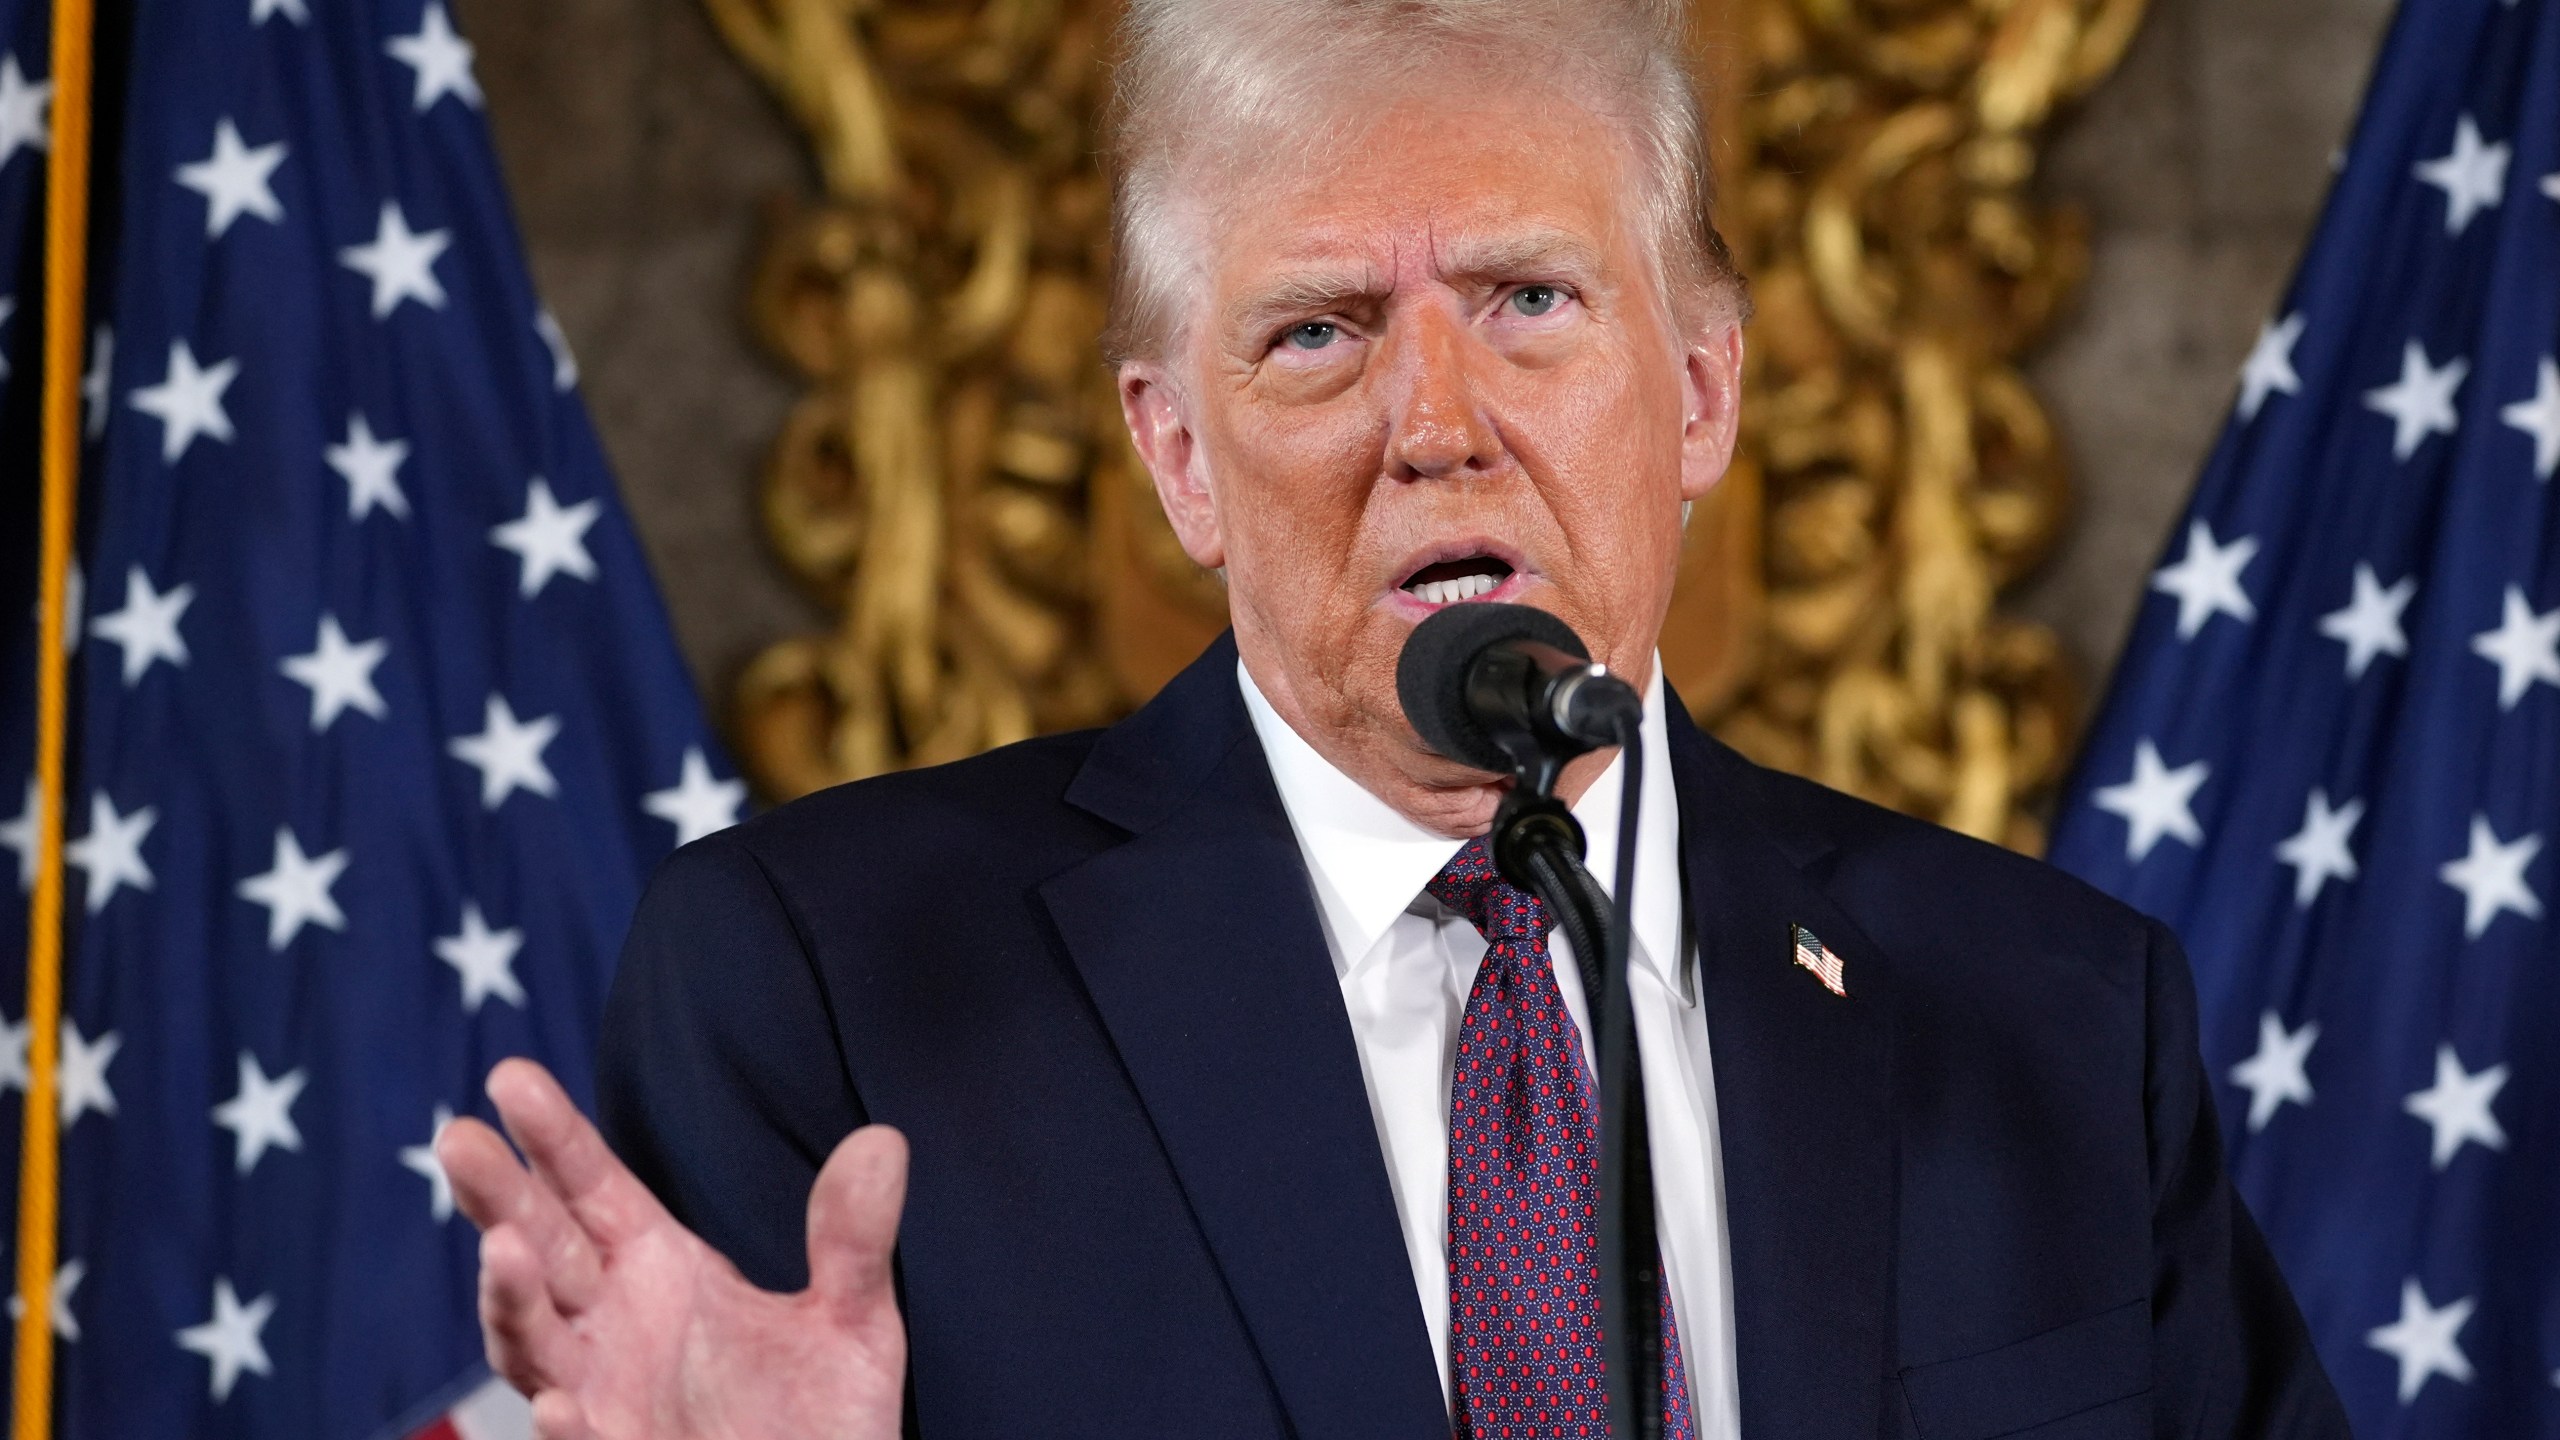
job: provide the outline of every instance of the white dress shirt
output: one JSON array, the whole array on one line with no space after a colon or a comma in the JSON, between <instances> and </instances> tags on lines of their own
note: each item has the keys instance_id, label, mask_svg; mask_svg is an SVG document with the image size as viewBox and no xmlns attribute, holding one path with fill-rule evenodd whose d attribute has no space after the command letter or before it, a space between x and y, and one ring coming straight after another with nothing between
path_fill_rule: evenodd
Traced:
<instances>
[{"instance_id":1,"label":"white dress shirt","mask_svg":"<svg viewBox=\"0 0 2560 1440\"><path fill-rule=\"evenodd\" d=\"M1486 946L1470 922L1428 896L1425 888L1463 844L1417 826L1332 765L1278 715L1240 663L1239 684L1306 863L1352 1030L1414 1277L1445 1392L1449 1393L1449 1284L1446 1251L1448 1117L1458 1036L1468 995ZM1658 682L1646 696L1630 994L1642 1061L1661 1253L1674 1307L1699 1440L1739 1440L1739 1419L1730 1259L1709 1039L1683 923L1677 802ZM1588 835L1587 866L1606 889L1614 886L1621 767L1615 760L1573 809ZM1560 930L1550 934L1556 981L1590 1055L1589 1008L1568 942Z\"/></svg>"}]
</instances>

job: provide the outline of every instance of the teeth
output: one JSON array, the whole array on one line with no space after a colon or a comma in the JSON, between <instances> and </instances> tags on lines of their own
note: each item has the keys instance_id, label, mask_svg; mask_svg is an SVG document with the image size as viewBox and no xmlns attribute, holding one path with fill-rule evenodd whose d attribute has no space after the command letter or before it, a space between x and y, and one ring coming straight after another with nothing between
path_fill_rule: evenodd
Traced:
<instances>
[{"instance_id":1,"label":"teeth","mask_svg":"<svg viewBox=\"0 0 2560 1440\"><path fill-rule=\"evenodd\" d=\"M1478 574L1458 577L1454 579L1424 582L1411 587L1408 592L1428 604L1441 605L1468 601L1489 593L1501 583L1495 577Z\"/></svg>"}]
</instances>

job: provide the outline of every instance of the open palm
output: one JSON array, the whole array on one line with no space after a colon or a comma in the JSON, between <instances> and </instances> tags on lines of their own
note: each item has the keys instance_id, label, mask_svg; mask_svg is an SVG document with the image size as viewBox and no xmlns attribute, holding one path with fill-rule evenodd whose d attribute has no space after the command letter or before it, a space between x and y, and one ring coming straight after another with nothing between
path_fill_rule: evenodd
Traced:
<instances>
[{"instance_id":1,"label":"open palm","mask_svg":"<svg viewBox=\"0 0 2560 1440\"><path fill-rule=\"evenodd\" d=\"M735 1440L893 1437L899 1430L906 1348L889 1269L906 1178L905 1141L886 1127L869 1126L841 1142L813 1186L808 1213L809 1287L791 1296L764 1291L678 1222L615 1157L547 1071L513 1059L494 1069L487 1088L525 1163L488 1126L466 1119L449 1125L436 1145L461 1207L483 1231L480 1312L491 1365L531 1398L539 1440Z\"/></svg>"}]
</instances>

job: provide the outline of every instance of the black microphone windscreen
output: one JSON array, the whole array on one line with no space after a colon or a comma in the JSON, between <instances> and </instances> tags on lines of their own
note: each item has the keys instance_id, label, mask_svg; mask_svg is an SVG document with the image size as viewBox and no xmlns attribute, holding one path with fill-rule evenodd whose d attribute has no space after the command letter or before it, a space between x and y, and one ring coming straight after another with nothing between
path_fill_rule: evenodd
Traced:
<instances>
[{"instance_id":1,"label":"black microphone windscreen","mask_svg":"<svg viewBox=\"0 0 2560 1440\"><path fill-rule=\"evenodd\" d=\"M1431 750L1475 768L1497 772L1509 771L1513 763L1476 722L1467 704L1466 687L1470 663L1487 648L1510 641L1533 640L1586 660L1589 651L1568 624L1550 613L1530 606L1485 602L1449 604L1418 623L1401 652L1397 672L1398 694L1410 723Z\"/></svg>"}]
</instances>

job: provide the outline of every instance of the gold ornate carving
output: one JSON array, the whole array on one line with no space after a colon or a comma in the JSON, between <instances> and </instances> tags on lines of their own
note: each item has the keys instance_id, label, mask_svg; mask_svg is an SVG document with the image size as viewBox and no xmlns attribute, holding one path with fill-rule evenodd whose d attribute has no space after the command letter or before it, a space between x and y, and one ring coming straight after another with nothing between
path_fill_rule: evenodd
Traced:
<instances>
[{"instance_id":1,"label":"gold ornate carving","mask_svg":"<svg viewBox=\"0 0 2560 1440\"><path fill-rule=\"evenodd\" d=\"M741 749L765 790L784 796L901 766L953 759L1036 732L1105 719L1123 703L1093 634L1086 496L1118 458L1116 407L1093 355L1107 192L1091 161L1107 13L1089 0L987 0L966 6L907 0L705 0L727 40L808 133L825 187L822 198L780 217L749 297L758 332L812 384L778 441L763 484L767 529L784 563L838 614L834 630L777 644L749 666L736 699Z\"/></svg>"},{"instance_id":2,"label":"gold ornate carving","mask_svg":"<svg viewBox=\"0 0 2560 1440\"><path fill-rule=\"evenodd\" d=\"M1759 290L1744 455L1696 520L1664 647L1669 675L1725 735L1756 756L1971 831L2034 848L2031 807L2059 767L2073 699L2051 634L1995 614L1993 597L2046 549L2061 521L2066 488L2050 423L2013 365L2077 283L2085 248L2077 220L2027 198L2039 136L2053 111L2111 70L2140 17L2143 0L1722 0L1699 26L1728 157L1725 219ZM1092 359L1101 316L1106 194L1092 164L1110 0L704 0L726 37L809 133L826 193L781 218L750 295L757 329L812 385L777 445L763 489L769 530L782 559L839 614L834 631L781 643L751 665L737 696L741 745L758 780L778 796L1105 717L1146 695L1223 624L1222 596L1178 551L1122 436L1108 380Z\"/></svg>"},{"instance_id":3,"label":"gold ornate carving","mask_svg":"<svg viewBox=\"0 0 2560 1440\"><path fill-rule=\"evenodd\" d=\"M1727 184L1723 221L1754 276L1757 298L1745 441L1767 484L1767 622L1755 674L1717 729L1756 758L2022 850L2042 848L2035 812L2064 762L2077 699L2052 632L1995 612L1995 596L2047 552L2066 514L2066 475L2049 419L2015 366L2081 281L2087 240L2076 213L2040 206L2027 194L2043 132L2054 112L2114 69L2142 16L2145 0L1759 0L1730 31L1751 59L1747 98L1726 107L1728 137L1740 153Z\"/></svg>"}]
</instances>

